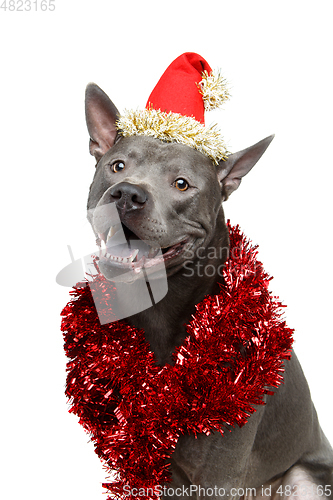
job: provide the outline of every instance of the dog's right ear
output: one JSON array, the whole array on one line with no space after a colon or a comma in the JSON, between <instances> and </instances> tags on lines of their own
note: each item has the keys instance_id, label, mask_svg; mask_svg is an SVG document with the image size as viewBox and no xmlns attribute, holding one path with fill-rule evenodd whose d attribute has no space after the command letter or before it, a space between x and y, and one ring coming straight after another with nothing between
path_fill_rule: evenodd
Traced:
<instances>
[{"instance_id":1,"label":"dog's right ear","mask_svg":"<svg viewBox=\"0 0 333 500\"><path fill-rule=\"evenodd\" d=\"M113 146L117 133L115 122L119 116L119 112L108 96L95 83L91 83L86 86L85 101L85 106L86 122L90 137L89 149L91 154L95 157L98 162L103 155Z\"/></svg>"}]
</instances>

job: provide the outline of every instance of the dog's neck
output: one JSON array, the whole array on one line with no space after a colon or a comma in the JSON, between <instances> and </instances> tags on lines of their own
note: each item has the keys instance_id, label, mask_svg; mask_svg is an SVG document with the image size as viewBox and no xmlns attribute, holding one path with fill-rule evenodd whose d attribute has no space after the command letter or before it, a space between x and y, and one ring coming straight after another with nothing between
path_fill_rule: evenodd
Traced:
<instances>
[{"instance_id":1,"label":"dog's neck","mask_svg":"<svg viewBox=\"0 0 333 500\"><path fill-rule=\"evenodd\" d=\"M126 319L129 323L139 329L143 329L147 340L156 357L157 363L161 365L172 362L172 355L176 346L180 345L186 336L186 325L191 319L191 315L195 313L195 306L208 295L216 295L219 291L219 283L223 285L223 277L217 272L226 260L228 244L228 235L224 226L220 234L216 234L214 238L210 243L210 248L222 248L226 250L224 254L212 257L206 256L200 260L200 273L196 262L193 262L193 272L185 272L184 268L168 279L168 292L163 299L152 307ZM216 272L212 277L210 272L206 274L202 272L206 268L211 270L213 265Z\"/></svg>"}]
</instances>

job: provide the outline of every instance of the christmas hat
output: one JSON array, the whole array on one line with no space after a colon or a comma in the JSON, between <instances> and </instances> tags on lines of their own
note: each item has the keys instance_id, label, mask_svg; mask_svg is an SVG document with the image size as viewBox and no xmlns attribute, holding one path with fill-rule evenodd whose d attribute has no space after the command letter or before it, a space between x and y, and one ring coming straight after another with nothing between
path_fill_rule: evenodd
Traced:
<instances>
[{"instance_id":1,"label":"christmas hat","mask_svg":"<svg viewBox=\"0 0 333 500\"><path fill-rule=\"evenodd\" d=\"M167 142L176 142L193 147L213 160L216 164L221 160L226 158L228 152L219 131L215 125L206 128L204 118L204 111L220 107L229 97L225 82L219 73L214 74L206 60L196 53L184 53L172 62L165 71L150 95L144 110L128 110L117 120L117 127L120 133L126 137L134 135L144 135L154 137Z\"/></svg>"}]
</instances>

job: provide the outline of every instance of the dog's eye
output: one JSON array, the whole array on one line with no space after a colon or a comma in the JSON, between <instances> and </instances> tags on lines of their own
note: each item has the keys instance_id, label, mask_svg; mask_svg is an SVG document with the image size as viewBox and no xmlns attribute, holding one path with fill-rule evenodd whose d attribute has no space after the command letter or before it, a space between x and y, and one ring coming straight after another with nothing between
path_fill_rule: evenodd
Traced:
<instances>
[{"instance_id":1,"label":"dog's eye","mask_svg":"<svg viewBox=\"0 0 333 500\"><path fill-rule=\"evenodd\" d=\"M111 167L113 171L114 172L116 173L121 171L125 168L125 164L121 161L116 161L118 162L113 163Z\"/></svg>"},{"instance_id":2,"label":"dog's eye","mask_svg":"<svg viewBox=\"0 0 333 500\"><path fill-rule=\"evenodd\" d=\"M174 184L175 186L178 190L183 191L187 190L189 187L189 185L186 180L185 180L181 178L179 179L177 179Z\"/></svg>"}]
</instances>

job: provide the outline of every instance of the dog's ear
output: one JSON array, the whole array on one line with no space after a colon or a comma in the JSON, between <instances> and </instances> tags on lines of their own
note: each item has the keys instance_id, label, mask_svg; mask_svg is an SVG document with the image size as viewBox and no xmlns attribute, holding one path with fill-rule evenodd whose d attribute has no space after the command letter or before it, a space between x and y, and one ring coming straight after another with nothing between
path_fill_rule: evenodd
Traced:
<instances>
[{"instance_id":1,"label":"dog's ear","mask_svg":"<svg viewBox=\"0 0 333 500\"><path fill-rule=\"evenodd\" d=\"M95 157L97 161L113 146L117 133L115 123L119 115L118 110L106 94L95 83L91 83L86 86L85 101L85 110L87 127L90 135L90 141L89 145L90 153Z\"/></svg>"},{"instance_id":2,"label":"dog's ear","mask_svg":"<svg viewBox=\"0 0 333 500\"><path fill-rule=\"evenodd\" d=\"M263 154L275 136L273 134L250 147L228 156L227 160L220 162L217 168L217 174L222 186L222 201L226 201L232 192L236 190L239 186L243 177L248 173L257 162Z\"/></svg>"}]
</instances>

